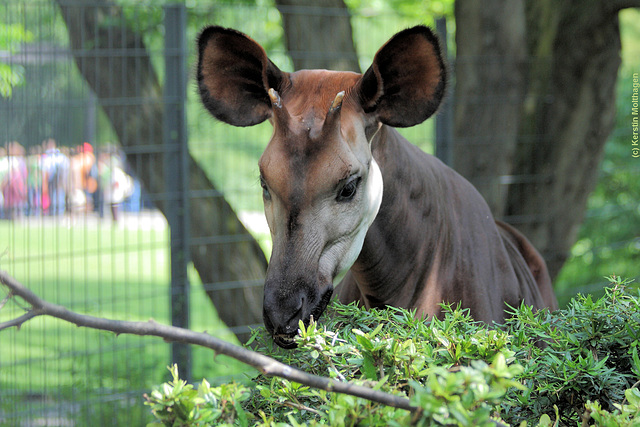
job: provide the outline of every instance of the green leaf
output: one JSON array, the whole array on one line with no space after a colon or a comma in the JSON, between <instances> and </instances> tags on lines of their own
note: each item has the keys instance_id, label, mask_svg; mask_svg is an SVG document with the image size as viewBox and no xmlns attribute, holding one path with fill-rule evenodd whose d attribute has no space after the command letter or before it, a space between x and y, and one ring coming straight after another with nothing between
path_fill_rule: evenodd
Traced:
<instances>
[{"instance_id":1,"label":"green leaf","mask_svg":"<svg viewBox=\"0 0 640 427\"><path fill-rule=\"evenodd\" d=\"M625 397L630 404L640 410L640 390L637 388L630 388L632 389L627 389L625 392Z\"/></svg>"},{"instance_id":2,"label":"green leaf","mask_svg":"<svg viewBox=\"0 0 640 427\"><path fill-rule=\"evenodd\" d=\"M377 371L374 360L371 354L367 353L364 356L362 367L363 372L368 379L373 380L377 380Z\"/></svg>"},{"instance_id":3,"label":"green leaf","mask_svg":"<svg viewBox=\"0 0 640 427\"><path fill-rule=\"evenodd\" d=\"M370 338L372 338L376 336L382 329L384 325L381 322L373 331L368 334Z\"/></svg>"},{"instance_id":4,"label":"green leaf","mask_svg":"<svg viewBox=\"0 0 640 427\"><path fill-rule=\"evenodd\" d=\"M632 368L631 368L634 374L638 377L640 377L640 358L638 354L637 342L636 345L632 347Z\"/></svg>"},{"instance_id":5,"label":"green leaf","mask_svg":"<svg viewBox=\"0 0 640 427\"><path fill-rule=\"evenodd\" d=\"M361 346L370 351L374 349L374 346L368 336L364 335L357 335L356 338L357 341Z\"/></svg>"},{"instance_id":6,"label":"green leaf","mask_svg":"<svg viewBox=\"0 0 640 427\"><path fill-rule=\"evenodd\" d=\"M548 427L552 426L552 421L548 414L543 414L540 418L540 420L538 424L538 427Z\"/></svg>"}]
</instances>

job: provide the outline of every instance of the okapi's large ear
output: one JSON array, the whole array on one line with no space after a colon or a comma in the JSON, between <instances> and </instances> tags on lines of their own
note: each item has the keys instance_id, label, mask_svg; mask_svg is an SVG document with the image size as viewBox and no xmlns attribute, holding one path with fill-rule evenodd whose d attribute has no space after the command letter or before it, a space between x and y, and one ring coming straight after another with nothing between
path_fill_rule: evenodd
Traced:
<instances>
[{"instance_id":1,"label":"okapi's large ear","mask_svg":"<svg viewBox=\"0 0 640 427\"><path fill-rule=\"evenodd\" d=\"M235 126L251 126L262 122L271 116L272 112L271 108L272 104L268 94L270 87L279 90L286 75L269 60L263 48L249 37L235 30L214 26L206 28L198 38L198 54L197 77L199 92L203 103L213 116L220 120Z\"/></svg>"},{"instance_id":2,"label":"okapi's large ear","mask_svg":"<svg viewBox=\"0 0 640 427\"><path fill-rule=\"evenodd\" d=\"M372 64L362 77L357 88L359 98L364 111L375 115L380 122L395 127L407 127L419 124L435 113L444 95L446 83L446 69L437 38L430 29L424 26L417 26L397 33L376 53Z\"/></svg>"}]
</instances>

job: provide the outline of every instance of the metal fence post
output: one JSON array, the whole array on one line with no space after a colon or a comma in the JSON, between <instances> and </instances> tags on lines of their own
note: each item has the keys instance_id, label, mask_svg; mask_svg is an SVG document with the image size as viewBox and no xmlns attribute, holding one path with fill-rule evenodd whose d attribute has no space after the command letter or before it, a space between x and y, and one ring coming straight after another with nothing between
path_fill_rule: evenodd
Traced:
<instances>
[{"instance_id":1,"label":"metal fence post","mask_svg":"<svg viewBox=\"0 0 640 427\"><path fill-rule=\"evenodd\" d=\"M189 208L188 149L185 106L186 100L187 71L186 60L187 51L186 40L186 10L184 4L169 4L164 7L165 41L164 115L164 123L163 136L165 147L164 173L167 198L167 220L170 228L171 284L171 315L173 326L189 328L189 302L190 288L187 273L189 258ZM178 364L181 378L191 381L191 347L181 343L172 343L172 362Z\"/></svg>"},{"instance_id":2,"label":"metal fence post","mask_svg":"<svg viewBox=\"0 0 640 427\"><path fill-rule=\"evenodd\" d=\"M436 142L435 153L437 157L449 166L453 166L453 105L454 99L452 78L448 78L449 84L447 90L447 95L444 100L436 119L435 127L436 137ZM447 31L446 18L442 17L436 20L436 31L439 36L444 57L448 60ZM449 73L453 73L453 61L449 60Z\"/></svg>"}]
</instances>

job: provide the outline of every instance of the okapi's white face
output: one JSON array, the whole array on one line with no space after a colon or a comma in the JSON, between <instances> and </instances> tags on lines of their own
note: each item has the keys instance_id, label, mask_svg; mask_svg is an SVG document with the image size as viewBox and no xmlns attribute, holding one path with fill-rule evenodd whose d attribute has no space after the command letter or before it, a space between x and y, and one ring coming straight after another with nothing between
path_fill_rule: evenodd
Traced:
<instances>
[{"instance_id":1,"label":"okapi's white face","mask_svg":"<svg viewBox=\"0 0 640 427\"><path fill-rule=\"evenodd\" d=\"M274 132L259 162L265 212L273 240L273 250L266 277L263 313L265 325L279 345L292 348L299 320L308 321L310 317L319 318L331 298L334 278L349 269L359 255L368 230L380 208L383 195L382 171L372 154L371 140L382 125L409 126L422 122L436 110L444 91L444 67L434 35L425 27L416 27L398 34L380 49L370 69L364 74L318 70L304 70L293 73L283 73L269 60L261 47L242 33L218 27L209 27L199 38L198 82L204 105L219 119L238 126L254 125L268 119L273 124Z\"/></svg>"}]
</instances>

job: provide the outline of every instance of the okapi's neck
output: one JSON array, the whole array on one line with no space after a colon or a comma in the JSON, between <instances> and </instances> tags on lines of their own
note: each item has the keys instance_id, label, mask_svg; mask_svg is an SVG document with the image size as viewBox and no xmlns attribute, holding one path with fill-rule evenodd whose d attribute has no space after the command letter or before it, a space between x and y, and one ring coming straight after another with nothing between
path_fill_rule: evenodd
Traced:
<instances>
[{"instance_id":1,"label":"okapi's neck","mask_svg":"<svg viewBox=\"0 0 640 427\"><path fill-rule=\"evenodd\" d=\"M451 180L446 177L450 170L434 157L427 156L407 141L393 128L383 126L372 141L373 155L381 168L384 184L383 201L378 215L369 229L360 255L351 270L367 307L378 307L388 305L404 307L417 307L419 312L434 314L440 310L438 304L429 302L424 308L421 301L442 301L442 295L434 295L430 298L424 299L424 293L441 292L442 286L431 286L438 277L440 259L445 256L440 249L447 247L446 240L454 238L450 233L451 213L447 206L452 206L447 198L454 192L450 191Z\"/></svg>"}]
</instances>

